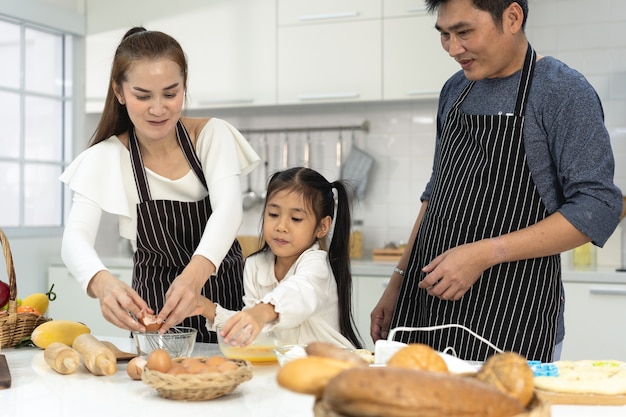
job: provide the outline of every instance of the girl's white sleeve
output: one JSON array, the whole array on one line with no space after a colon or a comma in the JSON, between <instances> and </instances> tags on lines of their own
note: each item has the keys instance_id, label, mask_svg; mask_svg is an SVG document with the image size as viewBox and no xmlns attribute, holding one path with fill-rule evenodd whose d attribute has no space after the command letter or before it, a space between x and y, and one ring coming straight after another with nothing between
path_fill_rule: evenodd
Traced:
<instances>
[{"instance_id":1,"label":"girl's white sleeve","mask_svg":"<svg viewBox=\"0 0 626 417\"><path fill-rule=\"evenodd\" d=\"M82 289L86 292L89 283L91 279L97 272L107 269L97 254L94 247L102 213L101 208L91 200L78 193L74 193L73 204L64 229L61 250L62 259L72 275L76 278Z\"/></svg>"}]
</instances>

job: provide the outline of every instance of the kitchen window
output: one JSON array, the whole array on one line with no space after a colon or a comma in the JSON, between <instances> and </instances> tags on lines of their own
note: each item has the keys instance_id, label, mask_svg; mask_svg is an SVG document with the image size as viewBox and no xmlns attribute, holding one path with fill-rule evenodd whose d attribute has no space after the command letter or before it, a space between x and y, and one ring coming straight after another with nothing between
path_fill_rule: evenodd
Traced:
<instances>
[{"instance_id":1,"label":"kitchen window","mask_svg":"<svg viewBox=\"0 0 626 417\"><path fill-rule=\"evenodd\" d=\"M0 104L0 124L2 131L0 138L0 228L58 228L62 226L64 214L64 189L58 178L62 171L71 149L73 119L72 112L73 105L72 74L73 64L72 35L12 19L0 16Z\"/></svg>"}]
</instances>

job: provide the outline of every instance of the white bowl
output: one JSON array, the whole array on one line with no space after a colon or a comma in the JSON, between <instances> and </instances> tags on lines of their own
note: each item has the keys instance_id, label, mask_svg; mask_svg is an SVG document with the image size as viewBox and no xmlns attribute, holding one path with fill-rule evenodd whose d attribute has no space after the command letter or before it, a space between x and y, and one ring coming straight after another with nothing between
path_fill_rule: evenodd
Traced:
<instances>
[{"instance_id":1,"label":"white bowl","mask_svg":"<svg viewBox=\"0 0 626 417\"><path fill-rule=\"evenodd\" d=\"M307 357L306 349L306 345L286 345L284 346L275 348L274 351L279 365L282 366L287 363L295 359Z\"/></svg>"},{"instance_id":2,"label":"white bowl","mask_svg":"<svg viewBox=\"0 0 626 417\"><path fill-rule=\"evenodd\" d=\"M194 348L197 334L197 330L189 327L172 327L165 334L140 332L133 332L133 336L138 354L145 358L153 351L157 349L164 349L172 358L183 357L190 357Z\"/></svg>"}]
</instances>

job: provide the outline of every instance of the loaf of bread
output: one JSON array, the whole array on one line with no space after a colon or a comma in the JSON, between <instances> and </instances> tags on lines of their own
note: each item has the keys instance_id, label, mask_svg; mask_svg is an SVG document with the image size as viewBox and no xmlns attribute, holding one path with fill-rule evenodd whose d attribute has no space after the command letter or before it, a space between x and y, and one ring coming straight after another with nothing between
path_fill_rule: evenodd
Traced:
<instances>
[{"instance_id":1,"label":"loaf of bread","mask_svg":"<svg viewBox=\"0 0 626 417\"><path fill-rule=\"evenodd\" d=\"M526 407L530 402L533 396L534 388L533 373L524 357L516 353L508 352L499 354L493 355L487 359L487 360L476 375L476 378L495 387L501 391L519 400L522 406Z\"/></svg>"},{"instance_id":2,"label":"loaf of bread","mask_svg":"<svg viewBox=\"0 0 626 417\"><path fill-rule=\"evenodd\" d=\"M365 366L369 364L365 360L355 353L349 350L324 342L311 342L304 348L308 356L314 356L325 357L350 362L358 366Z\"/></svg>"},{"instance_id":3,"label":"loaf of bread","mask_svg":"<svg viewBox=\"0 0 626 417\"><path fill-rule=\"evenodd\" d=\"M444 360L434 349L427 345L415 343L414 344L410 344L400 349L391 356L387 362L387 366L419 370L426 370L436 372L448 372L448 368Z\"/></svg>"},{"instance_id":4,"label":"loaf of bread","mask_svg":"<svg viewBox=\"0 0 626 417\"><path fill-rule=\"evenodd\" d=\"M354 363L326 357L314 356L308 356L308 357L296 359L287 363L281 367L277 375L277 382L282 387L298 393L314 395L317 398L321 398L324 389L330 380L345 370L357 366Z\"/></svg>"},{"instance_id":5,"label":"loaf of bread","mask_svg":"<svg viewBox=\"0 0 626 417\"><path fill-rule=\"evenodd\" d=\"M388 367L353 367L340 373L329 381L324 390L322 400L326 406L341 415L349 416L388 417L510 417L524 412L524 408L517 399L503 393L494 387L473 378L462 377L448 373L421 371Z\"/></svg>"}]
</instances>

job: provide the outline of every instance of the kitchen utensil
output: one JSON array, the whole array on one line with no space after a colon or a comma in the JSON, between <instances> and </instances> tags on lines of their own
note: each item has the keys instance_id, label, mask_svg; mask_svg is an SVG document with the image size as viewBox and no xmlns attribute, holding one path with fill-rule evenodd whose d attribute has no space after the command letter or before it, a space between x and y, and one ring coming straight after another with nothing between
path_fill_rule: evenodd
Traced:
<instances>
[{"instance_id":1,"label":"kitchen utensil","mask_svg":"<svg viewBox=\"0 0 626 417\"><path fill-rule=\"evenodd\" d=\"M304 145L304 156L303 161L304 167L309 168L310 168L310 137L309 133L307 133Z\"/></svg>"},{"instance_id":2,"label":"kitchen utensil","mask_svg":"<svg viewBox=\"0 0 626 417\"><path fill-rule=\"evenodd\" d=\"M189 327L173 327L163 334L157 333L133 332L133 337L135 341L138 354L145 358L153 351L159 349L163 349L168 352L172 358L185 357L190 356L195 345L197 330Z\"/></svg>"},{"instance_id":3,"label":"kitchen utensil","mask_svg":"<svg viewBox=\"0 0 626 417\"><path fill-rule=\"evenodd\" d=\"M358 147L353 143L351 150L345 162L341 168L341 173L340 177L354 185L356 190L357 195L360 200L364 198L367 187L369 173L373 165L374 161L373 157Z\"/></svg>"},{"instance_id":4,"label":"kitchen utensil","mask_svg":"<svg viewBox=\"0 0 626 417\"><path fill-rule=\"evenodd\" d=\"M283 170L285 170L289 168L289 139L287 134L285 134L283 142L282 153L282 166Z\"/></svg>"},{"instance_id":5,"label":"kitchen utensil","mask_svg":"<svg viewBox=\"0 0 626 417\"><path fill-rule=\"evenodd\" d=\"M250 175L252 174L246 174L247 188L242 195L242 205L244 210L250 210L258 202L259 198L255 191L252 189Z\"/></svg>"},{"instance_id":6,"label":"kitchen utensil","mask_svg":"<svg viewBox=\"0 0 626 417\"><path fill-rule=\"evenodd\" d=\"M39 325L50 320L48 318L32 313L17 313L17 284L12 255L8 239L0 227L0 241L5 259L6 268L9 281L9 296L8 309L6 314L0 316L0 347L5 348L14 347L23 339L29 337L34 329Z\"/></svg>"},{"instance_id":7,"label":"kitchen utensil","mask_svg":"<svg viewBox=\"0 0 626 417\"><path fill-rule=\"evenodd\" d=\"M0 354L0 389L5 389L11 387L11 376L6 359L5 355Z\"/></svg>"},{"instance_id":8,"label":"kitchen utensil","mask_svg":"<svg viewBox=\"0 0 626 417\"><path fill-rule=\"evenodd\" d=\"M116 345L110 342L106 341L102 341L102 343L110 349L114 354L117 360L117 362L124 362L128 361L133 358L139 356L135 353L125 352L120 350Z\"/></svg>"}]
</instances>

